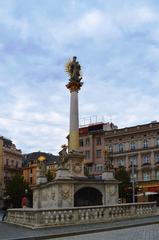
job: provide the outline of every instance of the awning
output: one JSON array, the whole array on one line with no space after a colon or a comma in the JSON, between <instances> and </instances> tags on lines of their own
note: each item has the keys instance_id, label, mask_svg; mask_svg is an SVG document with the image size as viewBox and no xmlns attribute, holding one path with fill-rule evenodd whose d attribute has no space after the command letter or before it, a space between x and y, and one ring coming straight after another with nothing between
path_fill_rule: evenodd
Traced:
<instances>
[{"instance_id":1,"label":"awning","mask_svg":"<svg viewBox=\"0 0 159 240\"><path fill-rule=\"evenodd\" d=\"M153 192L149 191L151 192L145 192L145 196L151 195L155 195L159 193L157 192Z\"/></svg>"}]
</instances>

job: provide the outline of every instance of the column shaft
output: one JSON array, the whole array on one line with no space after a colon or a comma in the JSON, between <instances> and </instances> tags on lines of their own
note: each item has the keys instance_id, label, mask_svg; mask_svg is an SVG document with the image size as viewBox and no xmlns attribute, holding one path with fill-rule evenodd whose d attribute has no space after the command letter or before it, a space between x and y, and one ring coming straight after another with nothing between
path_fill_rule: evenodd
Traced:
<instances>
[{"instance_id":1,"label":"column shaft","mask_svg":"<svg viewBox=\"0 0 159 240\"><path fill-rule=\"evenodd\" d=\"M69 144L69 151L74 150L78 151L79 147L79 126L78 109L78 91L72 91L71 94L70 112L70 127Z\"/></svg>"}]
</instances>

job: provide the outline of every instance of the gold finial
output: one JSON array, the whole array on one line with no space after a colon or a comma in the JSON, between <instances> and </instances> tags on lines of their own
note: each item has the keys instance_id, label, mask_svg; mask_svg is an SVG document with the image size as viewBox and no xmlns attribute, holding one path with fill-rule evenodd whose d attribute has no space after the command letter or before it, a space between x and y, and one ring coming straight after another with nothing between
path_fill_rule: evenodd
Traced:
<instances>
[{"instance_id":1,"label":"gold finial","mask_svg":"<svg viewBox=\"0 0 159 240\"><path fill-rule=\"evenodd\" d=\"M38 161L42 161L41 162L45 160L46 159L45 156L41 156L43 155L39 156Z\"/></svg>"}]
</instances>

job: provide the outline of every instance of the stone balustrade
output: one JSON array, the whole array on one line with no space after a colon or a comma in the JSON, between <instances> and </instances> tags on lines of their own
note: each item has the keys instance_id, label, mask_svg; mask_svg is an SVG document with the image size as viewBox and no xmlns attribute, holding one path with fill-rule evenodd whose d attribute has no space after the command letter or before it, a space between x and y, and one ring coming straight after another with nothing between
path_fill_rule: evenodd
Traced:
<instances>
[{"instance_id":1,"label":"stone balustrade","mask_svg":"<svg viewBox=\"0 0 159 240\"><path fill-rule=\"evenodd\" d=\"M6 222L21 225L27 226L33 228L51 226L56 226L78 224L88 223L105 222L122 219L139 217L148 216L154 215L156 211L156 202L150 202L148 203L121 204L108 206L99 206L77 207L72 208L52 209L33 209L29 208L17 209L9 209L8 212Z\"/></svg>"}]
</instances>

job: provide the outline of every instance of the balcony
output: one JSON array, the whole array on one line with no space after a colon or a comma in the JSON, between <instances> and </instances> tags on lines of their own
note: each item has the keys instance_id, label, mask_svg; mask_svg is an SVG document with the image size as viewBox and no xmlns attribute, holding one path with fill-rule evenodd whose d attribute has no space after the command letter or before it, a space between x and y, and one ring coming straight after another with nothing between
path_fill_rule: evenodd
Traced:
<instances>
[{"instance_id":1,"label":"balcony","mask_svg":"<svg viewBox=\"0 0 159 240\"><path fill-rule=\"evenodd\" d=\"M13 165L9 165L5 164L4 166L4 170L9 171L22 171L22 168L18 166Z\"/></svg>"},{"instance_id":2,"label":"balcony","mask_svg":"<svg viewBox=\"0 0 159 240\"><path fill-rule=\"evenodd\" d=\"M145 170L151 170L151 163L147 162L148 163L144 163L141 165L141 169L144 171Z\"/></svg>"},{"instance_id":3,"label":"balcony","mask_svg":"<svg viewBox=\"0 0 159 240\"><path fill-rule=\"evenodd\" d=\"M155 166L154 167L155 169L159 169L159 160L155 162Z\"/></svg>"}]
</instances>

